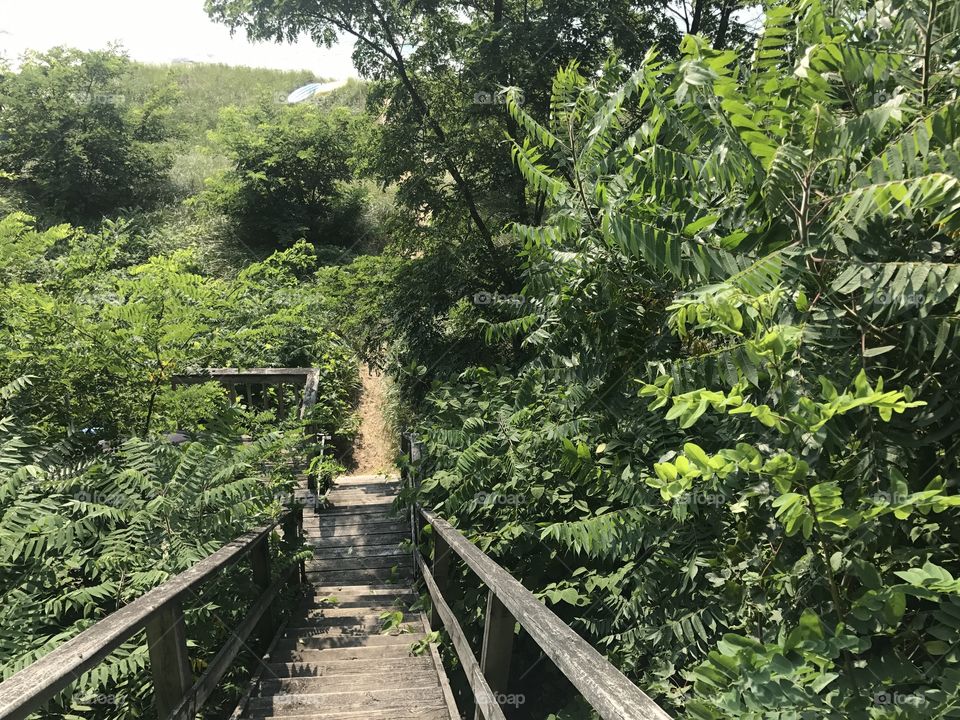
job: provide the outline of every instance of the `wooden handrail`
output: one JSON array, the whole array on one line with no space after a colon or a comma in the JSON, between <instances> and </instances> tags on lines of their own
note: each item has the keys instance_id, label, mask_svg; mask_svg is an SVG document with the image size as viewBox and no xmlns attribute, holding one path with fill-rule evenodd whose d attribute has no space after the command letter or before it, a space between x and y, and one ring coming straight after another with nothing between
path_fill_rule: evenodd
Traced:
<instances>
[{"instance_id":1,"label":"wooden handrail","mask_svg":"<svg viewBox=\"0 0 960 720\"><path fill-rule=\"evenodd\" d=\"M299 412L299 419L305 419L316 403L319 380L319 370L314 368L201 368L192 372L178 374L171 377L171 384L175 387L179 385L186 385L217 381L227 389L233 402L236 398L237 386L246 386L246 399L249 406L254 400L250 390L250 385L270 385L277 386L277 400L279 404L278 410L283 414L283 399L282 386L286 384L303 385L303 390Z\"/></svg>"},{"instance_id":2,"label":"wooden handrail","mask_svg":"<svg viewBox=\"0 0 960 720\"><path fill-rule=\"evenodd\" d=\"M287 509L277 520L238 537L204 559L106 617L0 684L0 719L20 720L38 709L141 630L147 630L159 717L167 718L193 694L201 683L193 684L187 658L181 601L186 593L257 548L263 548L274 528L283 522L285 539L291 540L302 528L301 507ZM258 601L239 630L248 633L270 603ZM230 665L218 654L216 664L221 676ZM277 590L270 588L263 593L273 598Z\"/></svg>"},{"instance_id":3,"label":"wooden handrail","mask_svg":"<svg viewBox=\"0 0 960 720\"><path fill-rule=\"evenodd\" d=\"M481 708L488 704L486 697L491 690L496 694L505 693L507 677L503 670L508 669L515 622L519 623L604 720L669 720L670 716L520 583L442 518L425 509L420 509L421 516L434 528L434 571L426 586L450 636L463 634L442 595L450 551L460 557L489 590L480 672L484 673L480 684L473 672L467 675ZM470 662L462 656L470 647L465 643L454 643L465 669L477 663L471 652ZM485 712L486 720L494 720L503 714ZM420 557L423 570L427 566Z\"/></svg>"}]
</instances>

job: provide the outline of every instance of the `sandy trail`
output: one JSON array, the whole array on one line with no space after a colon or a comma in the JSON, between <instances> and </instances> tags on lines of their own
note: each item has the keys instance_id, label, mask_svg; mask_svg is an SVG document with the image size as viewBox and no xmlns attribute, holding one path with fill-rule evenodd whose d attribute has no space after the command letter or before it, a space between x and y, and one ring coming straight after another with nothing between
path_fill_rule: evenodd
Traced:
<instances>
[{"instance_id":1,"label":"sandy trail","mask_svg":"<svg viewBox=\"0 0 960 720\"><path fill-rule=\"evenodd\" d=\"M358 410L360 421L359 433L354 443L352 474L395 474L395 442L385 422L387 378L377 371L371 372L367 366L360 366L360 376L362 385Z\"/></svg>"}]
</instances>

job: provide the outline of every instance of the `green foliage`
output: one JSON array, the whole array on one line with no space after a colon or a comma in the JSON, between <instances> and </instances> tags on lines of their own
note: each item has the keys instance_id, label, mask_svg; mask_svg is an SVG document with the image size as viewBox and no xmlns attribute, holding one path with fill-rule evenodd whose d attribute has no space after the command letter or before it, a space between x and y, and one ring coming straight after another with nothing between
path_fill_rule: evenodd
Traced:
<instances>
[{"instance_id":1,"label":"green foliage","mask_svg":"<svg viewBox=\"0 0 960 720\"><path fill-rule=\"evenodd\" d=\"M298 238L336 243L347 243L351 238L345 223L337 224L338 216L356 214L356 199L343 192L341 184L351 178L350 162L359 122L354 114L342 109L325 112L310 104L300 105L267 105L252 109L227 108L222 112L215 138L230 159L231 170L212 182L199 201L231 217L244 240L263 246L288 245Z\"/></svg>"},{"instance_id":2,"label":"green foliage","mask_svg":"<svg viewBox=\"0 0 960 720\"><path fill-rule=\"evenodd\" d=\"M289 452L292 438L275 433L248 445L234 446L236 426L223 426L224 435L206 435L202 440L177 446L161 441L130 439L108 452L85 454L64 443L50 451L34 447L14 430L10 415L28 382L20 380L0 392L0 508L0 580L3 588L0 678L8 677L115 610L192 565L239 534L275 516L281 507L276 499L289 492L290 484L281 478L265 483L261 467ZM139 638L122 645L95 668L81 676L38 716L124 718L151 712L153 697L146 647ZM199 667L210 660L258 594L250 571L236 567L184 600L193 664ZM289 567L292 558L276 544L277 568Z\"/></svg>"},{"instance_id":3,"label":"green foliage","mask_svg":"<svg viewBox=\"0 0 960 720\"><path fill-rule=\"evenodd\" d=\"M59 48L43 53L27 53L18 72L0 75L0 179L25 198L30 208L51 220L95 221L121 207L153 204L165 193L165 173L171 161L166 145L173 97L167 87L155 87L135 104L123 94L123 79L129 69L128 57L116 50L88 52Z\"/></svg>"},{"instance_id":4,"label":"green foliage","mask_svg":"<svg viewBox=\"0 0 960 720\"><path fill-rule=\"evenodd\" d=\"M287 71L209 63L184 61L161 65L132 62L123 82L123 91L137 101L148 98L157 86L174 86L179 94L176 116L177 136L192 146L206 146L208 142L207 133L217 127L220 110L227 107L252 107L267 103L281 103L295 89L309 83L324 81L308 71Z\"/></svg>"},{"instance_id":5,"label":"green foliage","mask_svg":"<svg viewBox=\"0 0 960 720\"><path fill-rule=\"evenodd\" d=\"M44 436L54 438L82 431L94 439L119 437L132 432L146 435L152 430L188 429L218 416L225 402L222 394L201 389L171 390L169 385L172 375L198 367L319 367L317 423L330 433L349 426L357 368L347 345L326 325L313 321L326 304L322 294L307 281L317 267L313 250L303 243L248 267L232 280L201 275L195 254L187 249L138 261L145 240L125 223L107 223L97 235L62 225L40 233L27 215L11 215L0 222L0 247L12 248L0 270L6 281L0 288L3 308L0 312L0 376L5 382L27 374L35 378L23 401L33 408L32 420Z\"/></svg>"},{"instance_id":6,"label":"green foliage","mask_svg":"<svg viewBox=\"0 0 960 720\"><path fill-rule=\"evenodd\" d=\"M803 4L770 8L752 60L687 37L675 62L650 53L633 73L613 63L593 81L573 64L556 76L549 115L541 120L514 96L509 112L525 133L512 147L529 195L545 197L547 221L514 226L525 264L525 300L509 321L487 326L492 341L516 338L533 357L516 371L472 369L427 396L421 430L432 462L423 497L470 534L667 707L696 718L841 717L951 717L957 689L956 612L958 468L955 335L960 286L954 280L960 173L953 53L938 48L958 27L951 8Z\"/></svg>"}]
</instances>

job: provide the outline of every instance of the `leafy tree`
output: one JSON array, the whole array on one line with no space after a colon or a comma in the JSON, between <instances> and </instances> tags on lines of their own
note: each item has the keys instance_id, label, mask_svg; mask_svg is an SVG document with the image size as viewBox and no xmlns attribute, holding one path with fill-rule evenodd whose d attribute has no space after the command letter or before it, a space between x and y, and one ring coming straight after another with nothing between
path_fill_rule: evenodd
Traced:
<instances>
[{"instance_id":1,"label":"leafy tree","mask_svg":"<svg viewBox=\"0 0 960 720\"><path fill-rule=\"evenodd\" d=\"M356 367L349 349L328 325L315 322L324 301L316 288L299 282L309 280L317 265L313 251L303 243L250 267L231 280L202 275L194 253L184 250L139 261L140 238L123 224L107 224L95 235L64 225L39 233L31 217L16 213L0 221L0 249L9 248L0 262L0 377L4 383L28 374L34 380L20 401L34 408L33 422L46 440L84 431L93 439L112 439L169 427L170 418L156 411L180 405L169 385L171 376L197 366L314 366L323 368L319 392L328 415L321 422L330 432L349 425Z\"/></svg>"},{"instance_id":2,"label":"leafy tree","mask_svg":"<svg viewBox=\"0 0 960 720\"><path fill-rule=\"evenodd\" d=\"M422 4L383 0L372 2L320 2L303 5L273 0L253 6L239 0L207 0L207 11L215 20L245 31L253 39L285 41L306 33L319 44L331 44L339 35L355 39L354 63L364 76L378 82L368 101L384 122L378 129L370 166L382 181L399 184L398 201L407 209L410 234L422 245L448 244L453 237L459 245L478 244L483 254L467 248L463 258L480 255L499 272L498 288L512 285L509 254L500 249L499 227L507 220L526 219L539 213L543 199L528 201L521 178L504 155L489 152L507 130L515 137L519 131L507 115L500 89L510 84L523 88L529 105L545 113L549 107L550 77L555 70L577 57L586 67L599 68L611 49L622 53L625 58L639 60L644 50L658 40L674 48L679 38L675 23L663 12L659 2L573 0L545 3L512 1Z\"/></svg>"},{"instance_id":3,"label":"leafy tree","mask_svg":"<svg viewBox=\"0 0 960 720\"><path fill-rule=\"evenodd\" d=\"M51 449L34 446L24 432L30 429L12 422L19 393L30 384L22 379L0 389L0 575L3 597L0 613L0 679L8 677L145 592L182 572L238 535L276 516L279 498L290 492L290 479L277 476L264 483L260 468L292 448L292 438L275 433L246 446L232 444L239 427L226 417L217 432L178 447L160 440L128 440L109 453L85 454L65 443ZM154 702L147 648L140 637L123 644L51 702L37 717L117 719L149 714ZM185 616L192 641L191 657L200 667L209 662L260 593L249 570L241 565L221 575L185 601ZM280 573L294 561L293 549L274 542L272 550Z\"/></svg>"},{"instance_id":4,"label":"leafy tree","mask_svg":"<svg viewBox=\"0 0 960 720\"><path fill-rule=\"evenodd\" d=\"M696 718L840 717L947 717L954 712L958 684L957 477L956 333L960 275L953 261L960 214L959 116L949 79L956 70L954 53L937 48L956 31L956 15L942 8L811 4L767 8L765 29L750 60L688 36L676 62L652 54L632 73L613 63L593 82L572 67L556 75L551 115L540 120L515 101L509 110L529 136L512 149L531 196L545 195L548 221L512 228L524 245L526 291L513 319L487 326L491 341L519 337L534 358L516 373L475 368L429 394L422 428L433 463L423 494L577 626L663 703Z\"/></svg>"},{"instance_id":5,"label":"leafy tree","mask_svg":"<svg viewBox=\"0 0 960 720\"><path fill-rule=\"evenodd\" d=\"M324 112L309 104L288 106L275 104L250 110L231 108L223 110L215 137L231 160L232 169L211 184L200 200L232 218L246 240L263 245L288 245L299 238L337 243L348 242L350 237L339 234L348 228L335 226L336 213L351 198L342 188L342 183L352 178L351 163L360 120L345 108Z\"/></svg>"},{"instance_id":6,"label":"leafy tree","mask_svg":"<svg viewBox=\"0 0 960 720\"><path fill-rule=\"evenodd\" d=\"M53 220L96 221L120 207L151 204L163 194L166 170L171 162L164 141L167 137L171 97L165 87L158 88L139 105L128 104L123 92L122 80L130 65L126 56L116 49L91 52L57 48L45 53L27 52L18 72L0 74L0 171L15 190L23 194L34 210Z\"/></svg>"}]
</instances>

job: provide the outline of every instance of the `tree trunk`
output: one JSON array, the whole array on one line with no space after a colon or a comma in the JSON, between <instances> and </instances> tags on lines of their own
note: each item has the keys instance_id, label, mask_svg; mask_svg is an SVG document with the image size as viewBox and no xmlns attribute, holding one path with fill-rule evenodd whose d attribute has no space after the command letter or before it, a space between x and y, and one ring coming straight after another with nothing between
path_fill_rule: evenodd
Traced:
<instances>
[{"instance_id":1,"label":"tree trunk","mask_svg":"<svg viewBox=\"0 0 960 720\"><path fill-rule=\"evenodd\" d=\"M726 44L726 40L729 29L729 24L730 18L734 9L734 3L729 0L724 0L720 10L720 14L719 25L714 40L713 44L715 48L720 49L724 48Z\"/></svg>"},{"instance_id":2,"label":"tree trunk","mask_svg":"<svg viewBox=\"0 0 960 720\"><path fill-rule=\"evenodd\" d=\"M440 144L446 148L447 142L446 133L432 115L426 102L415 86L406 68L402 55L401 49L396 43L388 23L376 3L371 1L370 5L380 24L385 37L391 48L393 54L388 56L399 79ZM495 261L498 255L491 233L479 212L471 189L456 165L450 157L448 152L444 149L443 162L458 188L467 206L469 214L485 242Z\"/></svg>"},{"instance_id":3,"label":"tree trunk","mask_svg":"<svg viewBox=\"0 0 960 720\"><path fill-rule=\"evenodd\" d=\"M704 11L707 0L695 0L689 30L689 34L696 34L700 31L702 24Z\"/></svg>"}]
</instances>

